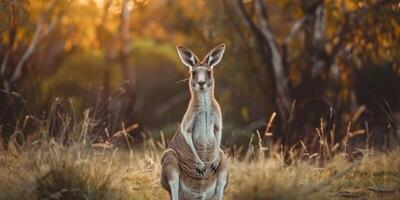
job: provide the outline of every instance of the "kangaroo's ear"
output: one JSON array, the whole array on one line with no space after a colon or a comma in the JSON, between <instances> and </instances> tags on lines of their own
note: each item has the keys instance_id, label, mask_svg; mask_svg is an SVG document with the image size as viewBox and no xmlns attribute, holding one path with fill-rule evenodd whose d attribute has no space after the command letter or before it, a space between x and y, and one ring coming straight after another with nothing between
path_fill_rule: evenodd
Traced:
<instances>
[{"instance_id":1,"label":"kangaroo's ear","mask_svg":"<svg viewBox=\"0 0 400 200\"><path fill-rule=\"evenodd\" d=\"M203 62L205 62L212 68L220 62L224 53L225 49L225 44L221 44L219 45L210 51L204 59Z\"/></svg>"},{"instance_id":2,"label":"kangaroo's ear","mask_svg":"<svg viewBox=\"0 0 400 200\"><path fill-rule=\"evenodd\" d=\"M177 51L182 62L182 63L190 68L194 67L195 65L199 63L199 61L196 55L190 50L182 46L178 45L177 47Z\"/></svg>"}]
</instances>

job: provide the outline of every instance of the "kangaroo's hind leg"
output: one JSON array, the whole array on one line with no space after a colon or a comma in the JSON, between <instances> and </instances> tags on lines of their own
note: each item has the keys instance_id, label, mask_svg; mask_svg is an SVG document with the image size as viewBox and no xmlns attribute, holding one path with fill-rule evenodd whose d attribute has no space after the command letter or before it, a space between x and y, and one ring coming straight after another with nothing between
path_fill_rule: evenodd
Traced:
<instances>
[{"instance_id":1,"label":"kangaroo's hind leg","mask_svg":"<svg viewBox=\"0 0 400 200\"><path fill-rule=\"evenodd\" d=\"M179 172L178 159L177 159L175 150L171 149L167 149L164 153L162 157L162 164L161 179L161 183L164 189L168 191L172 200L178 200L179 192Z\"/></svg>"},{"instance_id":2,"label":"kangaroo's hind leg","mask_svg":"<svg viewBox=\"0 0 400 200\"><path fill-rule=\"evenodd\" d=\"M217 200L222 200L223 196L224 189L225 189L228 183L229 178L229 174L228 161L223 151L221 150L220 149L220 154L221 160L216 173L217 173L217 177L216 190Z\"/></svg>"}]
</instances>

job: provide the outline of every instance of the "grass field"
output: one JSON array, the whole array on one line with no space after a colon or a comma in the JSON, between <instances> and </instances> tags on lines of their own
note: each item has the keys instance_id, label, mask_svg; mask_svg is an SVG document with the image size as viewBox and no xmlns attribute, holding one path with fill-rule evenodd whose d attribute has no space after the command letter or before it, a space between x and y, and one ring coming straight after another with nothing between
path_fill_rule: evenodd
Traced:
<instances>
[{"instance_id":1,"label":"grass field","mask_svg":"<svg viewBox=\"0 0 400 200\"><path fill-rule=\"evenodd\" d=\"M94 143L89 140L90 126L89 120L85 118L71 129L68 140L62 144L57 139L49 138L46 125L39 129L21 142L17 142L21 132L17 131L9 141L7 149L0 149L0 199L168 199L168 195L159 184L160 170L160 157L166 142L148 138L141 147L118 148L107 143ZM225 199L400 199L400 150L381 152L370 150L360 150L362 156L350 161L345 153L338 152L328 160L323 162L296 158L288 166L279 151L269 151L267 156L252 149L245 156L237 157L230 156L230 177L229 184L225 192Z\"/></svg>"},{"instance_id":2,"label":"grass field","mask_svg":"<svg viewBox=\"0 0 400 200\"><path fill-rule=\"evenodd\" d=\"M160 151L150 149L135 152L131 154L123 150L96 150L80 144L64 147L54 142L50 142L37 147L28 147L30 150L16 148L12 151L2 152L0 158L0 199L167 199L168 195L161 187L159 183L160 167ZM230 180L225 199L340 199L344 198L357 199L400 199L400 166L399 151L394 151L387 154L375 152L366 152L360 160L349 162L340 154L335 157L323 167L299 159L288 167L277 155L271 158L263 158L244 160L230 158Z\"/></svg>"}]
</instances>

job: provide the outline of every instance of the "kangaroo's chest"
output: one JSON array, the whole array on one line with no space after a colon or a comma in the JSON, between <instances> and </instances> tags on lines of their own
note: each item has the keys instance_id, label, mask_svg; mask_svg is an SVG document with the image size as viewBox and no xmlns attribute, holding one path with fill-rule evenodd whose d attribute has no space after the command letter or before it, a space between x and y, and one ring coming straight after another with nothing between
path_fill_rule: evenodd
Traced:
<instances>
[{"instance_id":1,"label":"kangaroo's chest","mask_svg":"<svg viewBox=\"0 0 400 200\"><path fill-rule=\"evenodd\" d=\"M195 115L193 125L193 139L197 140L201 140L201 142L206 142L214 139L214 133L213 135L214 130L214 126L215 116L213 113L212 109L205 109L198 111Z\"/></svg>"},{"instance_id":2,"label":"kangaroo's chest","mask_svg":"<svg viewBox=\"0 0 400 200\"><path fill-rule=\"evenodd\" d=\"M214 123L215 117L211 109L205 109L197 112L194 118L193 124L192 135L193 143L198 155L203 162L209 162L214 159L214 155L216 141L214 131Z\"/></svg>"}]
</instances>

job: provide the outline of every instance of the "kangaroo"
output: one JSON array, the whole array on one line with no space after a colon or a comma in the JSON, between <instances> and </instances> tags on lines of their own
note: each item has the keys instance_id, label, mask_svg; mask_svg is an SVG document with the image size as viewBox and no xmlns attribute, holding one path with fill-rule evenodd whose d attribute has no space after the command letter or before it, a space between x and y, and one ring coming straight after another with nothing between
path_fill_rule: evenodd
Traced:
<instances>
[{"instance_id":1,"label":"kangaroo","mask_svg":"<svg viewBox=\"0 0 400 200\"><path fill-rule=\"evenodd\" d=\"M189 67L190 74L189 83L191 98L186 112L177 131L171 141L168 148L164 153L161 160L162 165L161 178L161 183L164 189L167 190L172 200L201 199L212 199L216 196L218 200L222 200L223 196L223 192L227 185L228 179L228 165L226 157L224 153L220 148L222 133L222 118L220 106L214 97L214 86L213 69L221 60L226 47L222 43L210 51L201 63L196 55L190 50L182 46L177 46L178 54L183 64Z\"/></svg>"}]
</instances>

